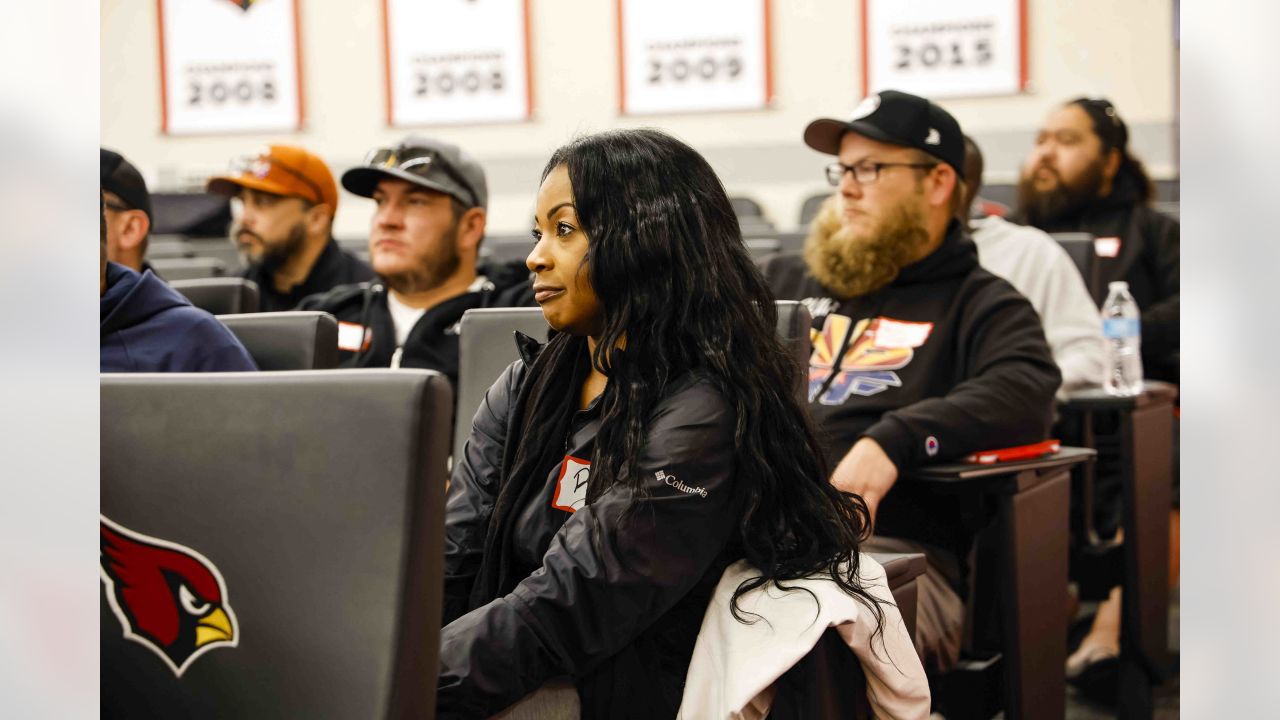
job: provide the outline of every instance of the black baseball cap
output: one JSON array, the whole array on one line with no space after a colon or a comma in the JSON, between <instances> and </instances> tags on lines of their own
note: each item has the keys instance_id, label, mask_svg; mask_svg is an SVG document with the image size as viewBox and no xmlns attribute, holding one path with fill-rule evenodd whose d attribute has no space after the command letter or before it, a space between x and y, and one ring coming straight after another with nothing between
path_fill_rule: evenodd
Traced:
<instances>
[{"instance_id":1,"label":"black baseball cap","mask_svg":"<svg viewBox=\"0 0 1280 720\"><path fill-rule=\"evenodd\" d=\"M834 155L839 153L841 139L846 132L854 132L877 141L918 149L951 166L960 178L964 178L964 143L961 128L953 116L936 104L922 97L894 90L884 90L863 99L854 110L848 121L826 118L812 121L804 130L804 141L810 147L821 152Z\"/></svg>"},{"instance_id":2,"label":"black baseball cap","mask_svg":"<svg viewBox=\"0 0 1280 720\"><path fill-rule=\"evenodd\" d=\"M151 199L146 185L139 171L120 154L105 148L100 148L100 189L115 194L131 209L142 210L150 219L152 214Z\"/></svg>"},{"instance_id":3,"label":"black baseball cap","mask_svg":"<svg viewBox=\"0 0 1280 720\"><path fill-rule=\"evenodd\" d=\"M347 170L341 177L342 186L354 194L371 198L378 181L386 177L398 178L423 187L450 195L467 207L487 208L487 185L483 169L475 159L456 145L445 141L417 136L408 136L394 147L380 148L370 151L361 165Z\"/></svg>"}]
</instances>

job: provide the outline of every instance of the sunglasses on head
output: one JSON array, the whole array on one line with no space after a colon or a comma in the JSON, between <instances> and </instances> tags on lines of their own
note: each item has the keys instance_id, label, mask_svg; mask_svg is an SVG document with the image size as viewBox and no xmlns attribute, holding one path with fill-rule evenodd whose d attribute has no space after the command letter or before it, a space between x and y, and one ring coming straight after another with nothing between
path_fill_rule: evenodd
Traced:
<instances>
[{"instance_id":1,"label":"sunglasses on head","mask_svg":"<svg viewBox=\"0 0 1280 720\"><path fill-rule=\"evenodd\" d=\"M446 175L464 192L468 195L467 202L473 206L478 205L469 184L455 172L449 161L433 150L427 148L398 146L393 148L381 148L370 151L366 156L363 163L367 167L399 170L425 179L429 177L432 166L436 166Z\"/></svg>"}]
</instances>

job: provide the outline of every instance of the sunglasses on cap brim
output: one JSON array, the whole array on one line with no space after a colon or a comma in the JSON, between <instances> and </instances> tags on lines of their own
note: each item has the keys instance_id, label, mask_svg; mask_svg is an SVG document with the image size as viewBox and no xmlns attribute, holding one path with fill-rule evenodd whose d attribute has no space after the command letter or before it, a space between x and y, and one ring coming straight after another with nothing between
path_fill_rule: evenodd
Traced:
<instances>
[{"instance_id":1,"label":"sunglasses on cap brim","mask_svg":"<svg viewBox=\"0 0 1280 720\"><path fill-rule=\"evenodd\" d=\"M437 167L446 175L464 192L468 195L467 202L470 206L478 205L469 184L455 172L449 161L433 150L425 148L407 147L381 148L370 151L362 162L365 167L398 170L428 180L432 166Z\"/></svg>"}]
</instances>

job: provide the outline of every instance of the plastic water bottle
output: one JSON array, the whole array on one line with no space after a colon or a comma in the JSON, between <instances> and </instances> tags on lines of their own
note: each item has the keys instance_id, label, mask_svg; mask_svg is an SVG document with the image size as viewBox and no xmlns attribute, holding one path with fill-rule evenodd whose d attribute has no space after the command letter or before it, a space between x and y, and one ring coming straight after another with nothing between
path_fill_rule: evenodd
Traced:
<instances>
[{"instance_id":1,"label":"plastic water bottle","mask_svg":"<svg viewBox=\"0 0 1280 720\"><path fill-rule=\"evenodd\" d=\"M1130 396L1140 394L1143 388L1143 373L1140 352L1140 315L1138 307L1128 288L1127 281L1109 282L1109 293L1100 312L1106 345L1106 374L1103 387L1108 394L1119 396Z\"/></svg>"}]
</instances>

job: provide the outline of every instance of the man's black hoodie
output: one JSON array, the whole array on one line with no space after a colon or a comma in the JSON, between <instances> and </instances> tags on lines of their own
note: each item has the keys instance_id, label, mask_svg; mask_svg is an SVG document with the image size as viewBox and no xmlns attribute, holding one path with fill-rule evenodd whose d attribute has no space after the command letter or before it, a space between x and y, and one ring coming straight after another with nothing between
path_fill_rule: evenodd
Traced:
<instances>
[{"instance_id":1,"label":"man's black hoodie","mask_svg":"<svg viewBox=\"0 0 1280 720\"><path fill-rule=\"evenodd\" d=\"M1141 311L1141 346L1145 377L1178 383L1180 375L1180 223L1144 204L1136 180L1127 175L1119 178L1111 193L1077 212L1051 223L1042 223L1039 228L1047 232L1088 232L1099 238L1119 238L1119 246L1113 257L1098 256L1099 282L1094 294L1095 301L1100 307L1108 294L1108 282L1125 280ZM1025 216L1017 215L1014 219L1025 224Z\"/></svg>"},{"instance_id":2,"label":"man's black hoodie","mask_svg":"<svg viewBox=\"0 0 1280 720\"><path fill-rule=\"evenodd\" d=\"M441 302L424 313L409 332L398 361L398 367L424 368L443 372L456 387L458 371L458 325L464 312L474 308L524 306L535 305L526 267L522 262L482 266L476 283L467 292ZM333 314L340 322L339 345L339 366L345 368L365 368L390 367L397 350L394 324L387 303L387 286L381 279L369 282L340 286L328 292L306 298L299 306L299 310L318 310ZM365 338L363 347L359 347L361 336Z\"/></svg>"},{"instance_id":3,"label":"man's black hoodie","mask_svg":"<svg viewBox=\"0 0 1280 720\"><path fill-rule=\"evenodd\" d=\"M1062 382L1034 308L1009 283L979 267L976 247L954 220L938 250L904 269L890 284L864 296L842 299L818 282L798 254L780 256L765 265L765 276L778 299L802 300L813 316L813 347L809 369L810 403L830 472L860 437L874 438L903 475L926 462L953 460L975 452L1032 443L1046 438L1052 419L1054 394ZM973 527L959 517L953 498L935 498L912 483L899 482L878 509L877 532L953 548L963 558Z\"/></svg>"}]
</instances>

